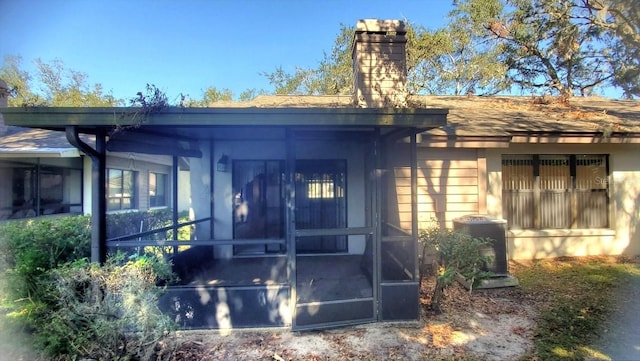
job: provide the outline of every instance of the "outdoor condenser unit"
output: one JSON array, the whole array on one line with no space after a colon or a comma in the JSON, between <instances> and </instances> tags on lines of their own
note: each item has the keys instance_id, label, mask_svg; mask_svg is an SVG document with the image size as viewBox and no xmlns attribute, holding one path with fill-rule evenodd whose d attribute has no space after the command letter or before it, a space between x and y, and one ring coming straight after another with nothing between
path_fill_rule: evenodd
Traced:
<instances>
[{"instance_id":1,"label":"outdoor condenser unit","mask_svg":"<svg viewBox=\"0 0 640 361\"><path fill-rule=\"evenodd\" d=\"M487 271L493 272L497 276L508 274L507 250L506 229L507 220L494 218L486 215L466 215L453 220L453 226L454 230L468 234L475 238L489 238L493 240L490 246L482 251L484 255L490 256L492 260L487 266Z\"/></svg>"}]
</instances>

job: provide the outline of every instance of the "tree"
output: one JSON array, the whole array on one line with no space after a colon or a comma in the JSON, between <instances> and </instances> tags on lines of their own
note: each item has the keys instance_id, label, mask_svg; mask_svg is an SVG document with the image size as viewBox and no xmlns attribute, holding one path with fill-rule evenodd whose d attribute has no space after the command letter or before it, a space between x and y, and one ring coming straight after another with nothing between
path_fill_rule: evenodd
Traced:
<instances>
[{"instance_id":1,"label":"tree","mask_svg":"<svg viewBox=\"0 0 640 361\"><path fill-rule=\"evenodd\" d=\"M235 96L231 90L227 88L220 89L213 87L208 87L203 93L201 99L188 99L180 104L189 107L208 107L213 105L218 102L227 102L234 101ZM259 90L255 88L247 89L240 93L238 100L243 101L250 101L259 95L266 94L265 90Z\"/></svg>"},{"instance_id":2,"label":"tree","mask_svg":"<svg viewBox=\"0 0 640 361\"><path fill-rule=\"evenodd\" d=\"M506 66L498 61L501 48L485 46L479 37L474 35L470 30L468 22L460 20L450 22L445 28L429 31L414 27L417 31L409 32L408 63L413 65L409 72L408 87L411 92L415 93L460 95L465 94L494 94L506 88Z\"/></svg>"},{"instance_id":3,"label":"tree","mask_svg":"<svg viewBox=\"0 0 640 361\"><path fill-rule=\"evenodd\" d=\"M508 68L507 74L511 82L522 89L537 92L548 92L566 97L591 94L596 89L611 85L622 88L627 96L638 95L638 56L638 0L457 0L454 12L456 17L473 25L473 29L502 49L501 59Z\"/></svg>"},{"instance_id":4,"label":"tree","mask_svg":"<svg viewBox=\"0 0 640 361\"><path fill-rule=\"evenodd\" d=\"M263 90L259 90L255 88L250 88L252 89L247 89L240 93L239 98L240 101L250 101L257 97L257 96L267 94L267 92Z\"/></svg>"},{"instance_id":5,"label":"tree","mask_svg":"<svg viewBox=\"0 0 640 361\"><path fill-rule=\"evenodd\" d=\"M61 60L57 59L49 63L43 62L40 58L35 61L37 69L35 83L39 85L39 90L34 89L32 76L25 71L21 69L21 58L16 56L7 56L4 60L4 64L0 69L0 75L7 83L12 92L13 96L9 98L9 106L57 106L61 107L84 106L113 106L121 104L121 100L115 98L112 94L104 92L101 83L90 85L88 81L88 74L66 68Z\"/></svg>"},{"instance_id":6,"label":"tree","mask_svg":"<svg viewBox=\"0 0 640 361\"><path fill-rule=\"evenodd\" d=\"M217 102L226 101L233 101L233 94L231 90L226 88L220 90L214 87L209 87L204 91L201 99L195 100L190 100L186 102L186 106L191 107L207 107Z\"/></svg>"},{"instance_id":7,"label":"tree","mask_svg":"<svg viewBox=\"0 0 640 361\"><path fill-rule=\"evenodd\" d=\"M8 100L8 106L19 106L25 104L33 104L38 102L38 96L31 91L31 76L25 71L20 68L21 58L16 56L6 56L4 59L4 64L0 69L0 79L3 79L7 84L10 90L11 95Z\"/></svg>"},{"instance_id":8,"label":"tree","mask_svg":"<svg viewBox=\"0 0 640 361\"><path fill-rule=\"evenodd\" d=\"M614 74L612 84L622 89L626 97L640 96L640 0L582 0L576 5L585 9L586 13L585 17L591 25L600 29L604 32L604 38L610 45L610 61Z\"/></svg>"},{"instance_id":9,"label":"tree","mask_svg":"<svg viewBox=\"0 0 640 361\"><path fill-rule=\"evenodd\" d=\"M261 74L271 81L269 82L274 86L276 94L332 95L346 94L350 94L352 90L352 85L351 40L355 29L341 24L341 28L332 48L331 53L327 54L326 52L316 68L305 68L299 67L295 69L293 73L288 73L281 67L277 67L274 72Z\"/></svg>"},{"instance_id":10,"label":"tree","mask_svg":"<svg viewBox=\"0 0 640 361\"><path fill-rule=\"evenodd\" d=\"M463 94L473 90L485 93L494 93L504 88L503 84L505 69L497 60L496 52L500 49L487 49L478 44L478 37L472 37L464 27L453 23L446 28L430 32L421 27L407 22L407 69L408 75L407 88L411 94ZM316 68L296 68L291 74L279 66L273 73L263 73L275 88L275 94L337 95L353 93L353 78L351 46L355 28L342 25L330 53L326 52Z\"/></svg>"}]
</instances>

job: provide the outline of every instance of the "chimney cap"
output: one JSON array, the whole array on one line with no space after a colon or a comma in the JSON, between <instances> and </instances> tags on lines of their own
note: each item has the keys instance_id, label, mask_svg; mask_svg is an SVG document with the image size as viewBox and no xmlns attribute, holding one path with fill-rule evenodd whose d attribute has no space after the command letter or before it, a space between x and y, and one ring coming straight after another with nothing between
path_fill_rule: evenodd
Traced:
<instances>
[{"instance_id":1,"label":"chimney cap","mask_svg":"<svg viewBox=\"0 0 640 361\"><path fill-rule=\"evenodd\" d=\"M356 28L356 33L388 33L386 32L406 33L406 28L404 22L399 20L392 20L370 19L362 19L357 21Z\"/></svg>"}]
</instances>

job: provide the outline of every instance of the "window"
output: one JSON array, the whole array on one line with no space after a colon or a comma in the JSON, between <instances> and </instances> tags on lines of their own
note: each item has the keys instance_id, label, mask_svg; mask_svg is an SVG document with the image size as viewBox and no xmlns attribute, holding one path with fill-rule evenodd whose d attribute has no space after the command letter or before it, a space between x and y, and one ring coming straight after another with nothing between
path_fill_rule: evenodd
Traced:
<instances>
[{"instance_id":1,"label":"window","mask_svg":"<svg viewBox=\"0 0 640 361\"><path fill-rule=\"evenodd\" d=\"M284 169L284 162L277 160L241 160L233 162L233 221L234 239L279 239L284 237L284 216L282 180ZM278 244L254 245L237 245L233 247L236 254L260 253L266 252L284 252Z\"/></svg>"},{"instance_id":2,"label":"window","mask_svg":"<svg viewBox=\"0 0 640 361\"><path fill-rule=\"evenodd\" d=\"M0 161L0 219L10 218L14 219L64 213L80 213L82 209L82 182L81 161L77 159L56 159L24 158L19 161Z\"/></svg>"},{"instance_id":3,"label":"window","mask_svg":"<svg viewBox=\"0 0 640 361\"><path fill-rule=\"evenodd\" d=\"M510 228L531 229L600 228L607 228L609 224L608 200L608 157L604 155L504 155L502 160L503 204L504 213L510 224Z\"/></svg>"},{"instance_id":4,"label":"window","mask_svg":"<svg viewBox=\"0 0 640 361\"><path fill-rule=\"evenodd\" d=\"M135 182L136 174L134 171L115 169L108 169L107 180L107 211L134 209L136 208L136 201Z\"/></svg>"},{"instance_id":5,"label":"window","mask_svg":"<svg viewBox=\"0 0 640 361\"><path fill-rule=\"evenodd\" d=\"M167 205L167 187L166 189L167 181L167 175L159 173L149 172L149 207L162 207Z\"/></svg>"}]
</instances>

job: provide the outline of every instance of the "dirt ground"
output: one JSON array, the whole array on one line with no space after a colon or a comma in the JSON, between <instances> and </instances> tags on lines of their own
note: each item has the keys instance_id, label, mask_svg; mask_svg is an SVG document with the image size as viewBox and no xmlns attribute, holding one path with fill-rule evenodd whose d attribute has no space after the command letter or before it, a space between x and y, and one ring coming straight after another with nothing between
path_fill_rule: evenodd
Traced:
<instances>
[{"instance_id":1,"label":"dirt ground","mask_svg":"<svg viewBox=\"0 0 640 361\"><path fill-rule=\"evenodd\" d=\"M517 287L486 290L477 290L470 294L465 288L457 284L445 290L445 298L442 306L444 313L437 315L428 310L429 296L436 280L432 278L422 282L422 316L419 322L395 324L378 323L314 332L293 332L279 329L259 330L236 330L229 332L213 331L180 331L163 341L156 349L155 361L272 360L441 360L463 357L475 358L479 360L517 360L532 354L535 312L532 301L527 299ZM24 340L0 331L0 360L41 361L47 360L36 355Z\"/></svg>"},{"instance_id":2,"label":"dirt ground","mask_svg":"<svg viewBox=\"0 0 640 361\"><path fill-rule=\"evenodd\" d=\"M158 347L157 360L278 360L427 360L448 359L454 357L474 357L480 360L517 360L532 354L535 311L532 305L516 287L475 291L471 294L459 284L446 289L443 313L438 315L428 311L429 293L433 289L434 279L423 282L423 309L421 321L408 324L371 324L314 332L292 332L283 330L239 331L226 332L216 331L182 331Z\"/></svg>"}]
</instances>

